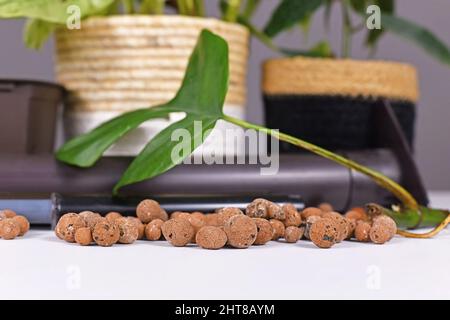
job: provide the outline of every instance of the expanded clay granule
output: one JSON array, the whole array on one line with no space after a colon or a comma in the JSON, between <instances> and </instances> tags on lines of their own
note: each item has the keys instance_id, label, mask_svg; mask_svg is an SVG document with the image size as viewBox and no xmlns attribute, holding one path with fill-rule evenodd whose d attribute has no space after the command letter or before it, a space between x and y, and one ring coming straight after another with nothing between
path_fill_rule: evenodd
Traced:
<instances>
[{"instance_id":1,"label":"expanded clay granule","mask_svg":"<svg viewBox=\"0 0 450 320\"><path fill-rule=\"evenodd\" d=\"M323 218L313 223L310 229L309 234L311 240L314 244L320 248L331 248L335 244L337 239L339 235L338 226L335 220L330 219L326 218Z\"/></svg>"},{"instance_id":2,"label":"expanded clay granule","mask_svg":"<svg viewBox=\"0 0 450 320\"><path fill-rule=\"evenodd\" d=\"M224 230L227 236L228 240L228 244L233 247L242 249L250 247L255 241L257 236L257 228L256 224L253 219L245 215L236 215L229 219L224 226Z\"/></svg>"},{"instance_id":3,"label":"expanded clay granule","mask_svg":"<svg viewBox=\"0 0 450 320\"><path fill-rule=\"evenodd\" d=\"M347 234L345 239L348 240L352 238L353 238L357 222L355 219L353 219L345 218L345 219L347 223Z\"/></svg>"},{"instance_id":4,"label":"expanded clay granule","mask_svg":"<svg viewBox=\"0 0 450 320\"><path fill-rule=\"evenodd\" d=\"M102 219L102 217L99 213L95 213L90 211L84 211L80 213L79 212L79 216L84 219L86 226L90 228L92 233L96 223Z\"/></svg>"},{"instance_id":5,"label":"expanded clay granule","mask_svg":"<svg viewBox=\"0 0 450 320\"><path fill-rule=\"evenodd\" d=\"M255 223L257 227L257 236L255 240L254 245L263 245L272 240L274 230L273 229L272 225L268 220L261 218L252 218Z\"/></svg>"},{"instance_id":6,"label":"expanded clay granule","mask_svg":"<svg viewBox=\"0 0 450 320\"><path fill-rule=\"evenodd\" d=\"M75 242L75 233L79 228L86 227L86 223L82 217L75 213L67 213L61 217L56 227L55 232L59 238L71 243Z\"/></svg>"},{"instance_id":7,"label":"expanded clay granule","mask_svg":"<svg viewBox=\"0 0 450 320\"><path fill-rule=\"evenodd\" d=\"M144 239L145 235L145 228L146 226L136 217L127 217L127 219L128 219L135 224L138 229L138 240L140 240Z\"/></svg>"},{"instance_id":8,"label":"expanded clay granule","mask_svg":"<svg viewBox=\"0 0 450 320\"><path fill-rule=\"evenodd\" d=\"M148 223L145 227L145 235L147 240L154 241L160 240L162 235L162 231L161 228L164 223L164 221L160 219L156 219Z\"/></svg>"},{"instance_id":9,"label":"expanded clay granule","mask_svg":"<svg viewBox=\"0 0 450 320\"><path fill-rule=\"evenodd\" d=\"M309 239L310 241L310 231L311 227L313 224L323 218L320 218L322 217L316 215L312 215L307 218L305 224L305 230L304 234L305 238Z\"/></svg>"},{"instance_id":10,"label":"expanded clay granule","mask_svg":"<svg viewBox=\"0 0 450 320\"><path fill-rule=\"evenodd\" d=\"M283 237L285 233L285 227L284 223L280 221L275 219L268 220L272 226L273 229L272 240L276 241L278 239Z\"/></svg>"},{"instance_id":11,"label":"expanded clay granule","mask_svg":"<svg viewBox=\"0 0 450 320\"><path fill-rule=\"evenodd\" d=\"M357 241L362 242L369 242L370 240L369 234L370 232L371 227L370 223L363 221L357 221L355 230L354 234Z\"/></svg>"},{"instance_id":12,"label":"expanded clay granule","mask_svg":"<svg viewBox=\"0 0 450 320\"><path fill-rule=\"evenodd\" d=\"M328 203L321 203L318 207L322 212L327 213L325 212L330 212L334 211L334 209L332 205Z\"/></svg>"},{"instance_id":13,"label":"expanded clay granule","mask_svg":"<svg viewBox=\"0 0 450 320\"><path fill-rule=\"evenodd\" d=\"M346 239L346 238L348 234L348 224L346 220L340 213L336 212L327 212L322 215L322 218L333 220L336 224L338 232L338 235L335 240L337 244L338 243L339 243Z\"/></svg>"},{"instance_id":14,"label":"expanded clay granule","mask_svg":"<svg viewBox=\"0 0 450 320\"><path fill-rule=\"evenodd\" d=\"M82 246L86 246L90 245L93 241L92 236L92 232L90 227L88 227L78 228L75 234L75 242L81 245Z\"/></svg>"},{"instance_id":15,"label":"expanded clay granule","mask_svg":"<svg viewBox=\"0 0 450 320\"><path fill-rule=\"evenodd\" d=\"M285 218L284 212L280 206L266 199L259 198L254 200L247 206L246 211L246 215L252 218L262 218L273 219L284 220Z\"/></svg>"},{"instance_id":16,"label":"expanded clay granule","mask_svg":"<svg viewBox=\"0 0 450 320\"><path fill-rule=\"evenodd\" d=\"M109 212L109 213L105 215L105 218L110 222L114 222L114 221L123 217L122 214L121 214L117 212Z\"/></svg>"},{"instance_id":17,"label":"expanded clay granule","mask_svg":"<svg viewBox=\"0 0 450 320\"><path fill-rule=\"evenodd\" d=\"M369 217L365 211L364 208L356 207L345 213L345 217L351 219L353 219L357 221L368 221L370 220Z\"/></svg>"},{"instance_id":18,"label":"expanded clay granule","mask_svg":"<svg viewBox=\"0 0 450 320\"><path fill-rule=\"evenodd\" d=\"M397 227L395 221L391 218L387 216L382 215L374 218L371 229L369 234L370 240L374 243L379 244L383 244L391 240L395 235L397 231Z\"/></svg>"},{"instance_id":19,"label":"expanded clay granule","mask_svg":"<svg viewBox=\"0 0 450 320\"><path fill-rule=\"evenodd\" d=\"M156 219L160 219L164 221L168 221L168 215L164 209L162 208L158 202L153 200L147 199L139 203L136 210L137 217L141 220L141 222L146 224Z\"/></svg>"},{"instance_id":20,"label":"expanded clay granule","mask_svg":"<svg viewBox=\"0 0 450 320\"><path fill-rule=\"evenodd\" d=\"M176 219L172 219L165 222L164 223L161 228L165 239L171 243L174 246L178 247L185 246L192 240L194 233L194 229L191 224L187 219L177 218Z\"/></svg>"},{"instance_id":21,"label":"expanded clay granule","mask_svg":"<svg viewBox=\"0 0 450 320\"><path fill-rule=\"evenodd\" d=\"M209 213L211 214L206 214L204 218L205 224L207 226L220 226L219 215L220 214L214 213Z\"/></svg>"},{"instance_id":22,"label":"expanded clay granule","mask_svg":"<svg viewBox=\"0 0 450 320\"><path fill-rule=\"evenodd\" d=\"M238 215L242 215L244 214L239 208L229 207L225 207L227 208L223 208L217 211L218 217L218 222L220 226L224 226L231 217Z\"/></svg>"},{"instance_id":23,"label":"expanded clay granule","mask_svg":"<svg viewBox=\"0 0 450 320\"><path fill-rule=\"evenodd\" d=\"M298 227L292 226L290 226L286 228L284 237L287 243L295 243L301 239L302 238L304 229L302 229Z\"/></svg>"},{"instance_id":24,"label":"expanded clay granule","mask_svg":"<svg viewBox=\"0 0 450 320\"><path fill-rule=\"evenodd\" d=\"M313 207L309 207L302 210L301 215L302 220L305 221L310 217L313 216L317 216L319 217L324 213L318 208Z\"/></svg>"},{"instance_id":25,"label":"expanded clay granule","mask_svg":"<svg viewBox=\"0 0 450 320\"><path fill-rule=\"evenodd\" d=\"M19 224L20 230L20 232L18 236L22 236L26 234L29 230L30 228L30 224L27 218L23 216L19 215L17 215L11 218L11 219L15 221Z\"/></svg>"},{"instance_id":26,"label":"expanded clay granule","mask_svg":"<svg viewBox=\"0 0 450 320\"><path fill-rule=\"evenodd\" d=\"M0 237L1 237L6 240L11 240L19 236L21 229L20 231L20 226L18 222L11 218L7 218L0 221Z\"/></svg>"},{"instance_id":27,"label":"expanded clay granule","mask_svg":"<svg viewBox=\"0 0 450 320\"><path fill-rule=\"evenodd\" d=\"M198 231L196 235L196 243L201 247L205 249L219 249L225 246L227 242L227 235L224 230L219 227L209 226L205 226Z\"/></svg>"},{"instance_id":28,"label":"expanded clay granule","mask_svg":"<svg viewBox=\"0 0 450 320\"><path fill-rule=\"evenodd\" d=\"M113 223L115 223L119 230L119 232L120 236L118 242L122 244L130 244L134 242L138 239L139 233L138 227L137 226L135 222L130 219L122 217L121 218L115 219Z\"/></svg>"},{"instance_id":29,"label":"expanded clay granule","mask_svg":"<svg viewBox=\"0 0 450 320\"><path fill-rule=\"evenodd\" d=\"M8 209L3 209L5 210L0 210L0 220L10 218L12 218L17 215L15 211Z\"/></svg>"},{"instance_id":30,"label":"expanded clay granule","mask_svg":"<svg viewBox=\"0 0 450 320\"><path fill-rule=\"evenodd\" d=\"M106 219L102 219L101 221L97 222L92 233L93 240L100 246L109 247L115 244L119 241L120 236L120 232L118 226L114 222L110 222Z\"/></svg>"},{"instance_id":31,"label":"expanded clay granule","mask_svg":"<svg viewBox=\"0 0 450 320\"><path fill-rule=\"evenodd\" d=\"M297 210L293 204L284 204L282 207L285 217L284 223L285 227L289 227L292 226L297 227L301 225L302 221L300 213Z\"/></svg>"}]
</instances>

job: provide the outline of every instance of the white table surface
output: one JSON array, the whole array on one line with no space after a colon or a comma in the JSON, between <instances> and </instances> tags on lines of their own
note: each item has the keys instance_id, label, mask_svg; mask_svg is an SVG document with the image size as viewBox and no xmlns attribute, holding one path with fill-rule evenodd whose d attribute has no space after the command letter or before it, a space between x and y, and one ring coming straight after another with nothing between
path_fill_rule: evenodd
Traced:
<instances>
[{"instance_id":1,"label":"white table surface","mask_svg":"<svg viewBox=\"0 0 450 320\"><path fill-rule=\"evenodd\" d=\"M433 240L414 240L397 237L384 246L351 242L345 242L328 250L319 249L309 242L302 241L296 244L272 242L268 245L245 250L227 249L216 251L207 251L195 247L175 248L164 242L150 242L140 241L132 245L117 245L111 248L84 247L59 241L51 231L32 230L23 238L13 241L0 240L1 261L0 266L0 299L88 299L92 298L133 299L314 299L318 298L389 299L450 298L450 232L446 230ZM431 194L434 207L450 207L450 192L442 193L435 192Z\"/></svg>"}]
</instances>

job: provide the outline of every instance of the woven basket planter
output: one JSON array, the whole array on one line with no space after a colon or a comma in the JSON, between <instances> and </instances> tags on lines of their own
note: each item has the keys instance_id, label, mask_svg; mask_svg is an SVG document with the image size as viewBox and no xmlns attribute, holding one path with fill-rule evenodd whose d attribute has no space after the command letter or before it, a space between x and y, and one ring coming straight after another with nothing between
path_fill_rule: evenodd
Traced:
<instances>
[{"instance_id":1,"label":"woven basket planter","mask_svg":"<svg viewBox=\"0 0 450 320\"><path fill-rule=\"evenodd\" d=\"M196 43L201 30L206 28L222 36L227 40L230 50L230 85L224 109L226 113L241 118L245 116L247 66L248 62L249 34L248 30L240 25L227 23L214 19L177 16L143 16L135 15L92 18L83 21L80 30L59 29L56 34L56 77L69 91L68 105L65 117L65 127L66 139L86 132L115 116L128 111L157 105L168 101L174 97L181 84L190 55ZM108 151L107 155L136 155L153 135L180 118L176 113L171 119L156 120L150 121L125 137ZM224 130L228 126L224 124L218 124L217 130ZM212 140L205 144L215 144Z\"/></svg>"},{"instance_id":2,"label":"woven basket planter","mask_svg":"<svg viewBox=\"0 0 450 320\"><path fill-rule=\"evenodd\" d=\"M263 87L265 104L266 122L269 127L277 129L329 149L351 150L376 148L375 141L375 125L372 113L379 104L379 99L387 99L391 104L409 143L413 144L416 106L419 94L416 70L411 66L405 64L380 61L359 61L295 57L291 58L269 60L264 65ZM283 143L280 148L286 152L299 150Z\"/></svg>"}]
</instances>

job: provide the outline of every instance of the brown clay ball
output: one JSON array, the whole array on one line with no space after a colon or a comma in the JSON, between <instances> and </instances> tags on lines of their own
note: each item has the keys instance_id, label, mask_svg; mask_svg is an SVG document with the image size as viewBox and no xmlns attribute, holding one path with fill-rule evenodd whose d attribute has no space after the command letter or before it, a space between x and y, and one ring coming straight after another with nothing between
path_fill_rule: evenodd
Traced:
<instances>
[{"instance_id":1,"label":"brown clay ball","mask_svg":"<svg viewBox=\"0 0 450 320\"><path fill-rule=\"evenodd\" d=\"M127 217L127 219L128 219L135 224L138 229L138 236L137 240L141 240L144 239L145 235L145 228L146 226L136 217Z\"/></svg>"},{"instance_id":2,"label":"brown clay ball","mask_svg":"<svg viewBox=\"0 0 450 320\"><path fill-rule=\"evenodd\" d=\"M304 209L303 209L301 213L301 217L303 221L306 221L309 217L313 216L317 216L319 217L324 213L318 208L313 207L309 207Z\"/></svg>"},{"instance_id":3,"label":"brown clay ball","mask_svg":"<svg viewBox=\"0 0 450 320\"><path fill-rule=\"evenodd\" d=\"M93 241L92 236L92 232L90 227L88 227L78 228L75 234L75 241L82 246L86 246L90 245Z\"/></svg>"},{"instance_id":4,"label":"brown clay ball","mask_svg":"<svg viewBox=\"0 0 450 320\"><path fill-rule=\"evenodd\" d=\"M309 234L311 240L314 244L320 248L331 248L335 244L337 239L339 235L338 226L335 221L335 220L324 218L313 223L310 229Z\"/></svg>"},{"instance_id":5,"label":"brown clay ball","mask_svg":"<svg viewBox=\"0 0 450 320\"><path fill-rule=\"evenodd\" d=\"M286 204L282 206L282 209L285 215L285 220L283 221L285 225L285 227L289 227L292 226L297 227L301 225L302 221L300 213L298 212L293 204Z\"/></svg>"},{"instance_id":6,"label":"brown clay ball","mask_svg":"<svg viewBox=\"0 0 450 320\"><path fill-rule=\"evenodd\" d=\"M116 222L114 221L123 217L122 214L121 214L117 212L109 212L109 213L105 215L105 218L110 222Z\"/></svg>"},{"instance_id":7,"label":"brown clay ball","mask_svg":"<svg viewBox=\"0 0 450 320\"><path fill-rule=\"evenodd\" d=\"M280 221L275 219L268 220L272 226L273 229L272 240L276 241L278 239L283 237L285 233L285 227L284 223Z\"/></svg>"},{"instance_id":8,"label":"brown clay ball","mask_svg":"<svg viewBox=\"0 0 450 320\"><path fill-rule=\"evenodd\" d=\"M20 232L20 227L19 223L11 218L7 218L0 221L0 235L3 239L7 240L11 240L19 236Z\"/></svg>"},{"instance_id":9,"label":"brown clay ball","mask_svg":"<svg viewBox=\"0 0 450 320\"><path fill-rule=\"evenodd\" d=\"M274 230L271 223L267 220L262 218L252 218L255 223L257 227L257 236L255 240L254 245L263 245L272 240Z\"/></svg>"},{"instance_id":10,"label":"brown clay ball","mask_svg":"<svg viewBox=\"0 0 450 320\"><path fill-rule=\"evenodd\" d=\"M178 211L174 211L176 212L172 212L170 215L170 219L175 219L181 217L181 215L187 214L189 213Z\"/></svg>"},{"instance_id":11,"label":"brown clay ball","mask_svg":"<svg viewBox=\"0 0 450 320\"><path fill-rule=\"evenodd\" d=\"M156 219L160 219L164 221L168 221L168 215L164 209L160 206L158 202L153 200L148 199L141 202L140 202L136 209L137 217L140 219L142 223L148 223Z\"/></svg>"},{"instance_id":12,"label":"brown clay ball","mask_svg":"<svg viewBox=\"0 0 450 320\"><path fill-rule=\"evenodd\" d=\"M353 219L357 221L369 221L369 218L367 214L364 209L359 207L354 207L356 208L353 208L349 211L345 213L345 217L351 219Z\"/></svg>"},{"instance_id":13,"label":"brown clay ball","mask_svg":"<svg viewBox=\"0 0 450 320\"><path fill-rule=\"evenodd\" d=\"M316 215L311 215L313 216L309 216L306 220L304 228L305 227L304 237L310 240L310 230L312 225L316 222L322 219L321 217Z\"/></svg>"},{"instance_id":14,"label":"brown clay ball","mask_svg":"<svg viewBox=\"0 0 450 320\"><path fill-rule=\"evenodd\" d=\"M380 215L375 218L374 219L369 235L371 241L376 244L383 244L391 240L395 235L397 231L397 227L395 221L389 217L384 215Z\"/></svg>"},{"instance_id":15,"label":"brown clay ball","mask_svg":"<svg viewBox=\"0 0 450 320\"><path fill-rule=\"evenodd\" d=\"M241 248L241 249L250 247L255 241L257 236L257 228L256 224L253 219L245 215L236 215L229 219L225 225L224 230L227 236L229 245L235 248Z\"/></svg>"},{"instance_id":16,"label":"brown clay ball","mask_svg":"<svg viewBox=\"0 0 450 320\"><path fill-rule=\"evenodd\" d=\"M79 212L79 216L83 218L85 222L87 227L89 227L92 232L94 228L96 223L102 219L102 217L99 213L95 213L90 211L85 211L80 213Z\"/></svg>"},{"instance_id":17,"label":"brown clay ball","mask_svg":"<svg viewBox=\"0 0 450 320\"><path fill-rule=\"evenodd\" d=\"M145 226L145 235L147 240L154 241L160 240L162 235L162 231L161 228L164 223L164 221L160 219L155 219Z\"/></svg>"},{"instance_id":18,"label":"brown clay ball","mask_svg":"<svg viewBox=\"0 0 450 320\"><path fill-rule=\"evenodd\" d=\"M66 241L71 243L75 242L75 233L77 229L81 228L86 226L84 219L77 214L73 213L69 213L62 216L59 221L56 227L55 232L58 237Z\"/></svg>"},{"instance_id":19,"label":"brown clay ball","mask_svg":"<svg viewBox=\"0 0 450 320\"><path fill-rule=\"evenodd\" d=\"M3 209L5 210L0 210L0 220L5 219L12 218L17 215L15 211L8 209Z\"/></svg>"},{"instance_id":20,"label":"brown clay ball","mask_svg":"<svg viewBox=\"0 0 450 320\"><path fill-rule=\"evenodd\" d=\"M30 228L30 224L27 218L23 216L19 215L17 215L12 218L11 219L15 221L19 224L20 228L20 231L19 236L23 236L24 235L28 232Z\"/></svg>"},{"instance_id":21,"label":"brown clay ball","mask_svg":"<svg viewBox=\"0 0 450 320\"><path fill-rule=\"evenodd\" d=\"M286 228L284 237L287 243L295 243L301 239L302 238L304 229L299 228L294 226L290 226Z\"/></svg>"},{"instance_id":22,"label":"brown clay ball","mask_svg":"<svg viewBox=\"0 0 450 320\"><path fill-rule=\"evenodd\" d=\"M168 241L174 246L178 247L185 246L191 241L194 234L194 229L187 219L176 218L178 219L172 219L165 222L164 223L161 228L164 236L167 241Z\"/></svg>"},{"instance_id":23,"label":"brown clay ball","mask_svg":"<svg viewBox=\"0 0 450 320\"><path fill-rule=\"evenodd\" d=\"M97 222L92 233L93 240L100 246L109 247L115 244L119 241L120 236L120 232L118 227L116 224L105 219L100 220L102 221Z\"/></svg>"},{"instance_id":24,"label":"brown clay ball","mask_svg":"<svg viewBox=\"0 0 450 320\"><path fill-rule=\"evenodd\" d=\"M239 208L229 207L225 207L227 208L223 208L217 211L218 217L218 221L219 225L224 226L228 220L232 217L236 215L243 215L243 213Z\"/></svg>"},{"instance_id":25,"label":"brown clay ball","mask_svg":"<svg viewBox=\"0 0 450 320\"><path fill-rule=\"evenodd\" d=\"M220 226L219 215L220 214L214 213L209 213L211 214L206 214L204 219L206 227L207 226Z\"/></svg>"},{"instance_id":26,"label":"brown clay ball","mask_svg":"<svg viewBox=\"0 0 450 320\"><path fill-rule=\"evenodd\" d=\"M192 243L195 243L196 239L196 235L199 230L203 227L205 226L205 224L204 219L199 218L198 216L193 216L192 214L188 217L188 221L192 226L194 230L194 232L193 236L191 240Z\"/></svg>"},{"instance_id":27,"label":"brown clay ball","mask_svg":"<svg viewBox=\"0 0 450 320\"><path fill-rule=\"evenodd\" d=\"M122 244L131 244L135 242L138 238L139 234L139 231L137 226L135 222L130 219L123 217L117 219L113 221L117 226L119 230L120 236L118 242Z\"/></svg>"},{"instance_id":28,"label":"brown clay ball","mask_svg":"<svg viewBox=\"0 0 450 320\"><path fill-rule=\"evenodd\" d=\"M348 240L352 238L353 238L357 222L357 220L348 218L345 218L345 219L347 223L347 234L345 239Z\"/></svg>"},{"instance_id":29,"label":"brown clay ball","mask_svg":"<svg viewBox=\"0 0 450 320\"><path fill-rule=\"evenodd\" d=\"M338 230L338 235L336 239L335 238L336 243L339 243L346 239L346 238L348 234L348 224L346 220L340 213L336 212L327 212L322 215L323 218L328 219L334 220L337 226Z\"/></svg>"},{"instance_id":30,"label":"brown clay ball","mask_svg":"<svg viewBox=\"0 0 450 320\"><path fill-rule=\"evenodd\" d=\"M266 199L259 198L254 200L247 206L246 211L246 215L252 218L260 218L273 219L284 220L285 216L283 211L281 207L277 204L270 201Z\"/></svg>"},{"instance_id":31,"label":"brown clay ball","mask_svg":"<svg viewBox=\"0 0 450 320\"><path fill-rule=\"evenodd\" d=\"M354 234L357 241L362 242L369 242L370 240L370 236L369 236L371 228L371 226L368 222L362 221L357 221L355 230Z\"/></svg>"},{"instance_id":32,"label":"brown clay ball","mask_svg":"<svg viewBox=\"0 0 450 320\"><path fill-rule=\"evenodd\" d=\"M198 231L196 235L196 243L201 247L205 249L209 249L213 250L223 248L226 244L228 239L225 231L218 227L210 226L205 226Z\"/></svg>"},{"instance_id":33,"label":"brown clay ball","mask_svg":"<svg viewBox=\"0 0 450 320\"><path fill-rule=\"evenodd\" d=\"M325 212L330 212L334 211L334 209L332 205L328 203L321 203L318 207L322 212L327 213Z\"/></svg>"},{"instance_id":34,"label":"brown clay ball","mask_svg":"<svg viewBox=\"0 0 450 320\"><path fill-rule=\"evenodd\" d=\"M192 211L191 216L201 220L204 221L205 217L205 216L206 215L201 212L193 212Z\"/></svg>"}]
</instances>

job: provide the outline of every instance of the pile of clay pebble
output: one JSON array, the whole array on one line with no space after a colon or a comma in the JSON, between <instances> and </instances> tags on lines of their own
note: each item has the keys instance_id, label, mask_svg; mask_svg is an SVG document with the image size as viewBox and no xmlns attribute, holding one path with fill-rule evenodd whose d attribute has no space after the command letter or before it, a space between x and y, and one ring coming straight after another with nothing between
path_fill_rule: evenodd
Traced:
<instances>
[{"instance_id":1,"label":"pile of clay pebble","mask_svg":"<svg viewBox=\"0 0 450 320\"><path fill-rule=\"evenodd\" d=\"M345 240L355 239L361 242L372 242L378 244L384 244L393 238L397 230L394 220L384 215L370 217L363 208L355 208L342 215L327 204L323 204L318 207L309 207L300 212L291 204L279 205L264 199L256 199L247 206L245 213L238 208L228 207L220 209L213 213L205 214L198 212L173 212L170 216L156 201L148 199L141 202L136 209L136 217L123 217L120 213L110 212L104 217L97 213L86 211L78 214L70 213L63 215L56 226L55 233L60 239L85 246L95 243L100 246L108 247L117 243L130 244L141 239L156 241L164 239L174 246L179 247L194 243L205 249L219 249L226 246L234 248L247 248L253 245L261 245L284 238L286 243L295 243L302 239L311 240L317 247L328 248Z\"/></svg>"},{"instance_id":2,"label":"pile of clay pebble","mask_svg":"<svg viewBox=\"0 0 450 320\"><path fill-rule=\"evenodd\" d=\"M0 238L7 240L11 240L20 237L24 236L29 230L30 224L26 217L19 215L14 211L9 209L0 210Z\"/></svg>"}]
</instances>

